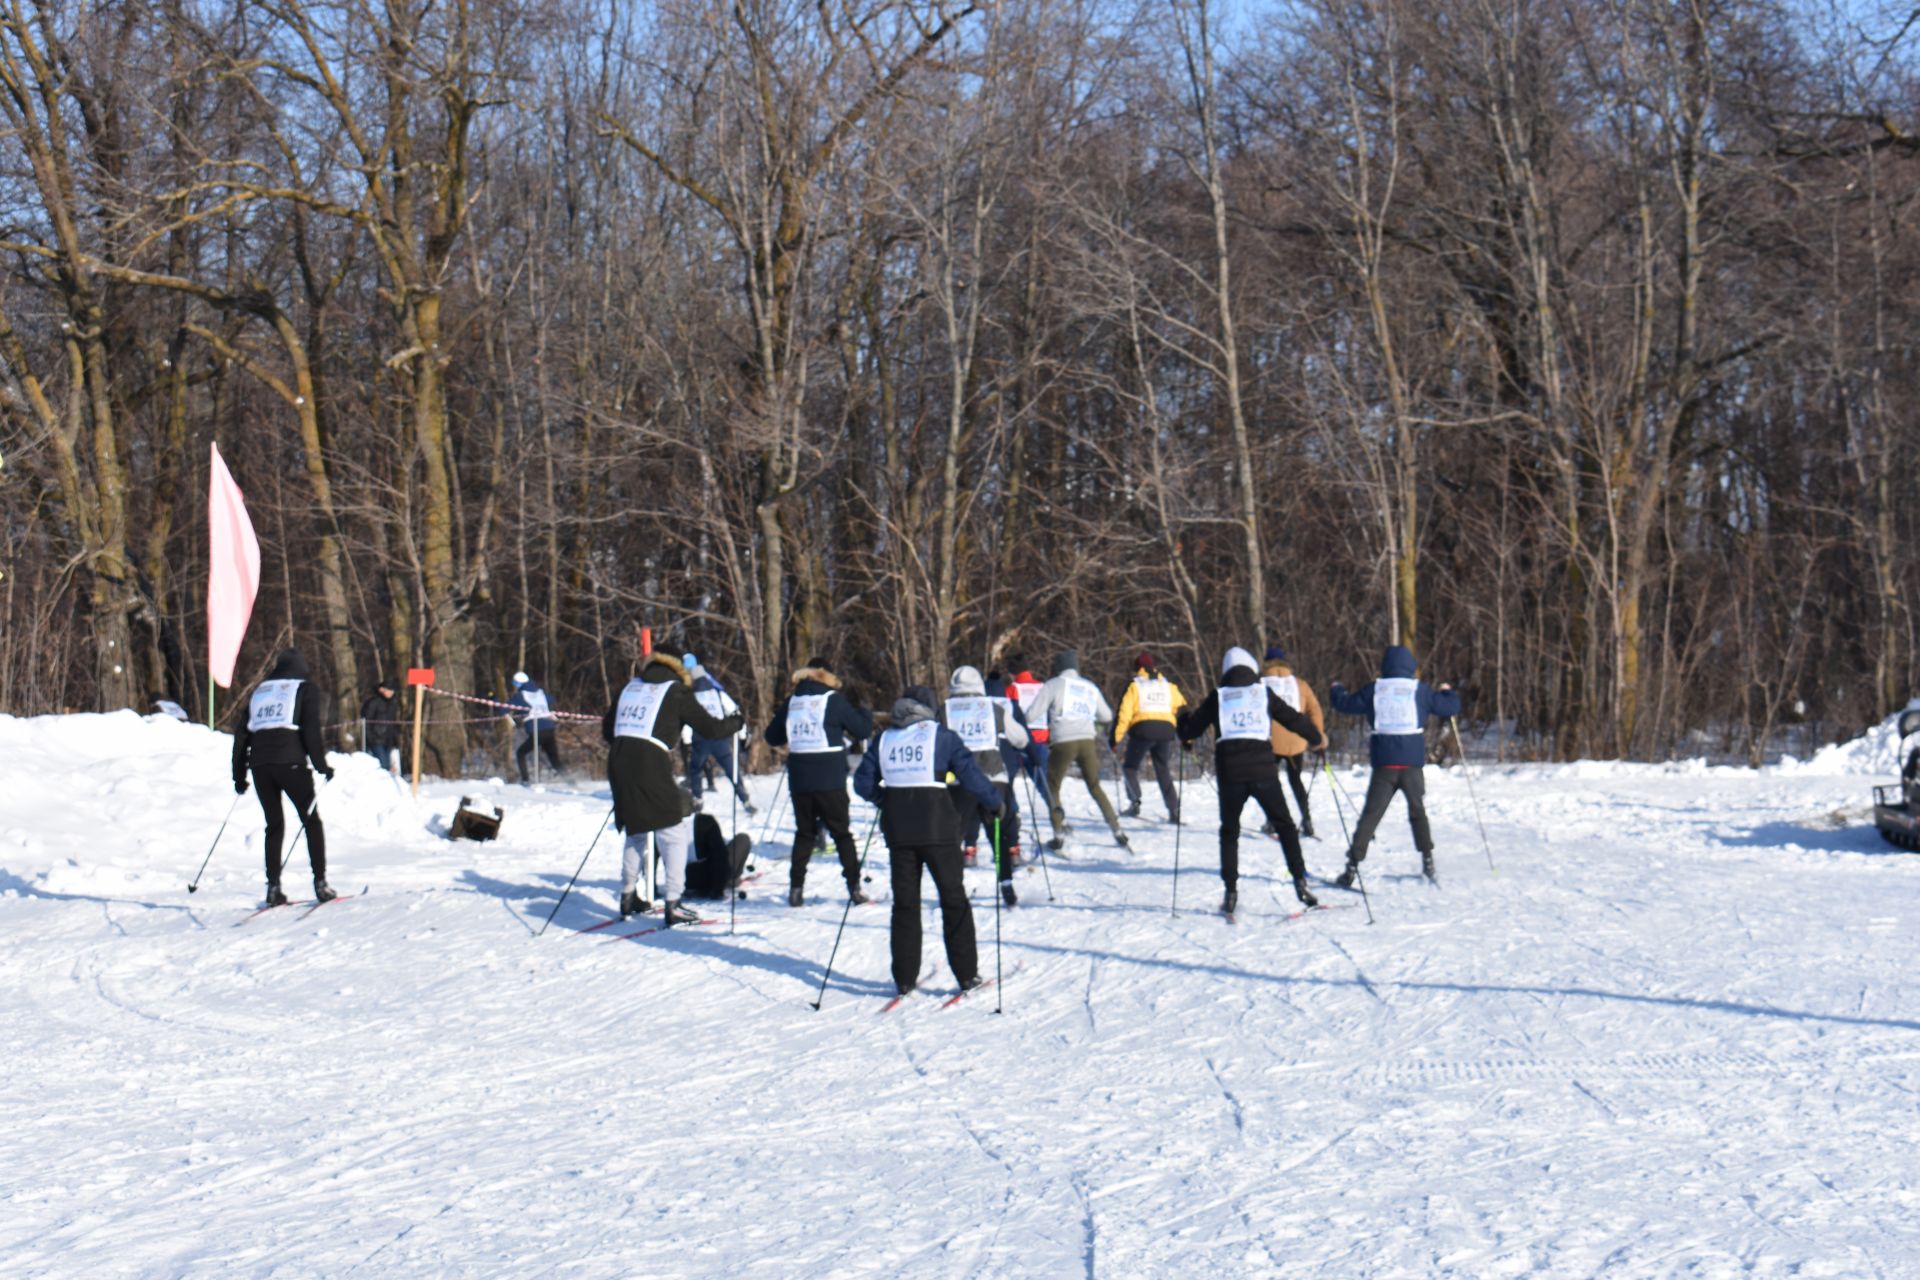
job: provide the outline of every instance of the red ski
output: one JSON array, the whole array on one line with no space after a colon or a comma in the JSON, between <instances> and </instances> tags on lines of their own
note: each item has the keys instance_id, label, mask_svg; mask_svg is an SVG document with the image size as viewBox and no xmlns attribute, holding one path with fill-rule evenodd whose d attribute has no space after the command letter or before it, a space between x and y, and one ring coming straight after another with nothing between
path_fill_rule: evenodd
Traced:
<instances>
[{"instance_id":1,"label":"red ski","mask_svg":"<svg viewBox=\"0 0 1920 1280\"><path fill-rule=\"evenodd\" d=\"M287 907L299 906L308 904L312 900L291 900L284 903L268 905L257 909L235 922L234 927L239 927L271 911Z\"/></svg>"}]
</instances>

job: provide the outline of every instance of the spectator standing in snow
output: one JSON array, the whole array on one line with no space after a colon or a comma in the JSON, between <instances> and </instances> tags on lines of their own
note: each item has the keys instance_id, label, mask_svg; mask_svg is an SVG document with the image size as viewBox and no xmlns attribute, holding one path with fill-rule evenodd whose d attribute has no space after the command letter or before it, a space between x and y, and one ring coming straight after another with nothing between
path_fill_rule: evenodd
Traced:
<instances>
[{"instance_id":1,"label":"spectator standing in snow","mask_svg":"<svg viewBox=\"0 0 1920 1280\"><path fill-rule=\"evenodd\" d=\"M1069 769L1077 768L1115 840L1124 850L1129 841L1120 828L1116 812L1101 785L1097 742L1105 727L1112 724L1115 716L1098 687L1077 672L1077 653L1066 649L1055 656L1052 678L1043 687L1028 711L1029 723L1045 723L1050 731L1048 777L1052 800L1050 817L1055 834L1055 848L1072 830L1062 807L1062 783Z\"/></svg>"},{"instance_id":2,"label":"spectator standing in snow","mask_svg":"<svg viewBox=\"0 0 1920 1280\"><path fill-rule=\"evenodd\" d=\"M1430 716L1449 718L1459 714L1462 701L1449 683L1435 689L1418 679L1414 654L1406 646L1394 645L1384 650L1379 679L1352 693L1337 681L1331 685L1332 709L1343 714L1368 717L1371 729L1370 754L1372 772L1363 808L1355 827L1345 869L1336 880L1343 887L1352 887L1371 840L1396 792L1405 796L1414 843L1421 854L1423 875L1437 883L1433 859L1433 842L1424 805L1425 721Z\"/></svg>"},{"instance_id":3,"label":"spectator standing in snow","mask_svg":"<svg viewBox=\"0 0 1920 1280\"><path fill-rule=\"evenodd\" d=\"M1291 670L1286 649L1276 644L1266 650L1262 671L1262 682L1292 709L1305 715L1324 738L1324 711L1310 686ZM1310 814L1308 789L1303 780L1303 766L1308 746L1306 738L1275 720L1271 730L1272 751L1284 767L1300 813L1299 833L1304 838L1316 838ZM1266 834L1276 834L1270 824Z\"/></svg>"},{"instance_id":4,"label":"spectator standing in snow","mask_svg":"<svg viewBox=\"0 0 1920 1280\"><path fill-rule=\"evenodd\" d=\"M650 836L665 867L665 926L696 922L698 914L682 907L686 866L693 837L693 798L673 777L673 750L687 724L700 736L726 739L743 727L740 715L720 719L710 715L693 693L692 681L679 660L660 652L650 655L603 717L603 736L609 745L608 778L613 795L615 828L625 833L620 911L623 917L651 910L652 876L641 890L643 856Z\"/></svg>"},{"instance_id":5,"label":"spectator standing in snow","mask_svg":"<svg viewBox=\"0 0 1920 1280\"><path fill-rule=\"evenodd\" d=\"M1018 905L1013 883L1013 870L1019 842L1018 810L1002 749L1023 747L1028 737L1023 727L1014 720L1004 700L991 698L977 668L963 665L953 672L944 709L945 726L957 735L968 748L976 765L998 791L1000 819L997 868L1000 893L1007 906ZM965 788L954 788L953 797L962 818L965 865L976 864L977 844L982 822L988 813Z\"/></svg>"},{"instance_id":6,"label":"spectator standing in snow","mask_svg":"<svg viewBox=\"0 0 1920 1280\"><path fill-rule=\"evenodd\" d=\"M309 766L330 781L335 773L326 760L320 733L326 702L311 685L309 669L298 649L283 650L270 673L251 694L246 722L234 735L232 774L236 794L246 794L249 769L265 818L266 905L279 906L289 901L281 888L281 856L286 826L281 798L291 799L305 831L317 902L327 902L338 895L327 884L325 829L314 806L315 787Z\"/></svg>"},{"instance_id":7,"label":"spectator standing in snow","mask_svg":"<svg viewBox=\"0 0 1920 1280\"><path fill-rule=\"evenodd\" d=\"M830 832L837 848L849 895L855 904L870 900L861 890L859 850L851 830L847 781L849 774L846 749L847 740L864 740L873 730L873 717L845 692L838 677L819 658L793 673L791 695L776 706L763 736L768 745L789 748L787 773L795 820L790 869L789 905L797 907L804 903L804 884L816 832L823 827Z\"/></svg>"},{"instance_id":8,"label":"spectator standing in snow","mask_svg":"<svg viewBox=\"0 0 1920 1280\"><path fill-rule=\"evenodd\" d=\"M1116 752L1124 740L1123 781L1128 804L1123 816L1138 817L1141 811L1142 793L1139 774L1144 759L1150 756L1169 821L1179 822L1179 803L1174 784L1171 758L1178 713L1188 705L1180 689L1159 672L1151 652L1141 651L1134 660L1134 675L1123 694L1113 735Z\"/></svg>"},{"instance_id":9,"label":"spectator standing in snow","mask_svg":"<svg viewBox=\"0 0 1920 1280\"><path fill-rule=\"evenodd\" d=\"M857 793L878 806L889 853L892 896L891 923L892 974L898 993L907 994L918 984L922 945L920 900L922 868L932 874L939 901L947 959L963 992L980 986L975 926L963 883L960 820L945 779L951 773L960 789L987 814L998 815L1001 795L981 771L963 740L936 719L937 698L930 687L909 686L892 706L890 727L875 737L853 780Z\"/></svg>"},{"instance_id":10,"label":"spectator standing in snow","mask_svg":"<svg viewBox=\"0 0 1920 1280\"><path fill-rule=\"evenodd\" d=\"M1180 717L1178 735L1188 744L1212 728L1215 734L1216 771L1219 790L1221 875L1226 889L1221 910L1231 915L1237 907L1238 847L1241 814L1248 799L1255 800L1278 832L1298 900L1310 908L1318 904L1306 886L1306 873L1299 836L1285 805L1276 758L1271 749L1270 725L1278 722L1303 737L1316 749L1324 749L1325 737L1303 716L1262 683L1250 652L1235 646L1224 655L1220 685L1197 707Z\"/></svg>"},{"instance_id":11,"label":"spectator standing in snow","mask_svg":"<svg viewBox=\"0 0 1920 1280\"><path fill-rule=\"evenodd\" d=\"M735 738L713 739L702 737L690 731L691 740L688 751L687 783L697 808L702 800L708 762L716 763L733 787L738 798L749 816L756 813L736 766ZM702 666L694 654L688 653L682 659L683 668L693 677L692 688L696 698L714 719L723 719L741 716L740 708L709 671Z\"/></svg>"},{"instance_id":12,"label":"spectator standing in snow","mask_svg":"<svg viewBox=\"0 0 1920 1280\"><path fill-rule=\"evenodd\" d=\"M399 772L400 719L396 691L391 681L383 679L376 687L375 692L364 700L359 711L364 728L364 750L380 762L382 768L393 773Z\"/></svg>"},{"instance_id":13,"label":"spectator standing in snow","mask_svg":"<svg viewBox=\"0 0 1920 1280\"><path fill-rule=\"evenodd\" d=\"M537 746L556 776L562 768L557 748L557 725L545 690L523 670L513 674L514 692L509 696L510 716L522 726L521 737L516 749L515 758L522 786L529 783L528 758Z\"/></svg>"}]
</instances>

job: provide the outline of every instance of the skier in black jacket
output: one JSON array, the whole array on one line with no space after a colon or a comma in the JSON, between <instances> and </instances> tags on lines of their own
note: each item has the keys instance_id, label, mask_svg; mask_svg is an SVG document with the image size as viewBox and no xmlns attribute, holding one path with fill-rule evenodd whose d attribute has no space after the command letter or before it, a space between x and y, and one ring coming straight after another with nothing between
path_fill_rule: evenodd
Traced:
<instances>
[{"instance_id":1,"label":"skier in black jacket","mask_svg":"<svg viewBox=\"0 0 1920 1280\"><path fill-rule=\"evenodd\" d=\"M692 681L680 661L665 653L653 653L603 716L603 735L609 744L608 776L614 800L616 829L626 833L622 870L621 916L651 910L652 875L648 874L645 895L639 890L642 859L650 834L666 866L665 926L696 922L697 914L681 906L686 866L693 837L693 796L673 776L673 752L687 725L698 735L724 739L739 731L744 721L737 714L720 720L709 714L692 691Z\"/></svg>"},{"instance_id":2,"label":"skier in black jacket","mask_svg":"<svg viewBox=\"0 0 1920 1280\"><path fill-rule=\"evenodd\" d=\"M1221 911L1231 915L1237 907L1238 845L1241 813L1248 798L1254 798L1278 832L1298 900L1308 908L1319 905L1308 889L1299 834L1287 809L1279 780L1277 758L1272 754L1270 731L1272 721L1301 736L1313 750L1326 750L1326 738L1305 715L1293 709L1261 682L1257 664L1248 651L1234 646L1224 656L1221 683L1199 706L1180 713L1178 735L1188 745L1211 728L1216 734L1216 767L1219 787L1221 875L1226 887Z\"/></svg>"},{"instance_id":3,"label":"skier in black jacket","mask_svg":"<svg viewBox=\"0 0 1920 1280\"><path fill-rule=\"evenodd\" d=\"M963 881L960 818L945 780L950 776L993 821L1000 815L1002 796L981 770L963 739L936 719L937 696L926 686L910 686L892 706L890 727L875 737L854 778L856 792L881 808L881 825L890 853L892 898L891 927L892 972L898 992L905 994L917 986L922 946L920 900L922 867L932 873L940 904L947 957L962 991L980 986L975 928Z\"/></svg>"},{"instance_id":4,"label":"skier in black jacket","mask_svg":"<svg viewBox=\"0 0 1920 1280\"><path fill-rule=\"evenodd\" d=\"M789 748L787 772L796 825L791 855L789 905L797 907L804 903L804 884L817 830L824 825L834 839L851 900L857 905L870 899L861 891L858 847L851 830L847 785L847 740L861 741L873 732L873 716L842 690L840 680L819 659L792 674L792 694L777 705L763 736L768 745Z\"/></svg>"},{"instance_id":5,"label":"skier in black jacket","mask_svg":"<svg viewBox=\"0 0 1920 1280\"><path fill-rule=\"evenodd\" d=\"M281 857L285 827L281 796L291 799L307 836L316 900L325 903L338 895L327 884L325 831L314 805L315 787L307 762L327 780L334 777L320 736L325 700L313 687L306 662L295 648L281 652L272 670L250 696L247 722L235 732L231 771L236 795L247 792L249 767L265 817L266 905L281 906L289 901L281 888Z\"/></svg>"}]
</instances>

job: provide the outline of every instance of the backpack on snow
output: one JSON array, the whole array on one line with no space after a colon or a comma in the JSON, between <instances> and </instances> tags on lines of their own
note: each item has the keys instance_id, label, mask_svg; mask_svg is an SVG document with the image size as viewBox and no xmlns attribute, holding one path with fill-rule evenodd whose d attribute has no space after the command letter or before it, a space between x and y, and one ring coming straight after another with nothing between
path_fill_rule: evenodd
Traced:
<instances>
[{"instance_id":1,"label":"backpack on snow","mask_svg":"<svg viewBox=\"0 0 1920 1280\"><path fill-rule=\"evenodd\" d=\"M688 863L685 875L685 896L693 898L722 898L739 882L752 848L751 837L744 833L736 834L730 841L725 838L716 818L706 813L694 816L693 860Z\"/></svg>"}]
</instances>

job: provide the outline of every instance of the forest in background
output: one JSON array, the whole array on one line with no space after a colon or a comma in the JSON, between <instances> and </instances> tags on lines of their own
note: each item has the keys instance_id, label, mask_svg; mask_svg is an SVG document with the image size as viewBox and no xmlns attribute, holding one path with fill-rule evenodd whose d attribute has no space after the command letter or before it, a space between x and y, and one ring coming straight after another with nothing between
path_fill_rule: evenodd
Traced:
<instances>
[{"instance_id":1,"label":"forest in background","mask_svg":"<svg viewBox=\"0 0 1920 1280\"><path fill-rule=\"evenodd\" d=\"M1754 760L1789 721L1851 732L1906 700L1920 672L1915 616L1920 129L1909 6L1754 0L1029 0L338 0L0 0L0 712L143 707L157 690L204 711L207 445L216 441L245 493L266 554L241 684L298 642L347 723L377 677L432 665L444 687L497 695L525 667L568 709L598 710L631 673L642 625L663 648L697 653L757 718L816 654L882 707L901 684L1077 647L1085 671L1111 688L1143 645L1188 684L1205 686L1225 645L1285 644L1309 681L1363 680L1395 639L1466 690L1469 718L1513 724L1525 751L1664 758L1701 730ZM459 712L440 710L428 737L443 771L473 747Z\"/></svg>"}]
</instances>

